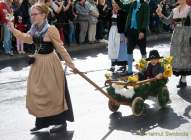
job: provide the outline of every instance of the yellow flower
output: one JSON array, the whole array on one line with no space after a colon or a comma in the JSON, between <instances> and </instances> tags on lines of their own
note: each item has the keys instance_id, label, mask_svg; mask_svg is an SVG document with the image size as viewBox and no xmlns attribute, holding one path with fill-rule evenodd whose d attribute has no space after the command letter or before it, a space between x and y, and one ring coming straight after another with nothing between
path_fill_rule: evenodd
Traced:
<instances>
[{"instance_id":1,"label":"yellow flower","mask_svg":"<svg viewBox=\"0 0 191 140\"><path fill-rule=\"evenodd\" d=\"M138 80L138 75L132 75L134 76L129 76L128 79L129 82L137 82Z\"/></svg>"},{"instance_id":2,"label":"yellow flower","mask_svg":"<svg viewBox=\"0 0 191 140\"><path fill-rule=\"evenodd\" d=\"M105 77L107 80L111 80L112 78L112 73L110 72L106 72Z\"/></svg>"},{"instance_id":3,"label":"yellow flower","mask_svg":"<svg viewBox=\"0 0 191 140\"><path fill-rule=\"evenodd\" d=\"M173 60L173 57L171 56L170 56L163 58L164 65L165 64L172 64Z\"/></svg>"},{"instance_id":4,"label":"yellow flower","mask_svg":"<svg viewBox=\"0 0 191 140\"><path fill-rule=\"evenodd\" d=\"M140 68L143 69L147 66L147 61L145 59L141 59L140 62Z\"/></svg>"},{"instance_id":5,"label":"yellow flower","mask_svg":"<svg viewBox=\"0 0 191 140\"><path fill-rule=\"evenodd\" d=\"M173 60L173 58L174 57L171 56L167 57L168 63L171 64L172 64Z\"/></svg>"},{"instance_id":6,"label":"yellow flower","mask_svg":"<svg viewBox=\"0 0 191 140\"><path fill-rule=\"evenodd\" d=\"M141 59L138 63L137 65L136 63L136 68L141 71L142 70L146 68L148 63L145 59Z\"/></svg>"},{"instance_id":7,"label":"yellow flower","mask_svg":"<svg viewBox=\"0 0 191 140\"><path fill-rule=\"evenodd\" d=\"M163 77L167 78L172 76L172 72L173 74L172 70L172 66L169 64L165 64L164 67Z\"/></svg>"}]
</instances>

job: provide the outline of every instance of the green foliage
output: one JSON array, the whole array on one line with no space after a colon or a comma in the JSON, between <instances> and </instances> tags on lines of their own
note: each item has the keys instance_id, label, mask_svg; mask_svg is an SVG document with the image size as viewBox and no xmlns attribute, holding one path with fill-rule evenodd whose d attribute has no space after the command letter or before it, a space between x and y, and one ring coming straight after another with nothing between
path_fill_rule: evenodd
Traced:
<instances>
[{"instance_id":1,"label":"green foliage","mask_svg":"<svg viewBox=\"0 0 191 140\"><path fill-rule=\"evenodd\" d=\"M151 82L147 84L142 85L138 86L140 87L134 88L135 92L135 95L133 96L138 97L147 98L149 96L156 96L160 93L162 92L162 88L165 86L168 81L169 80L165 79L163 80L159 80ZM109 95L113 97L115 99L119 101L120 101L129 100L123 96L120 95L115 93L115 89L111 86L106 89Z\"/></svg>"}]
</instances>

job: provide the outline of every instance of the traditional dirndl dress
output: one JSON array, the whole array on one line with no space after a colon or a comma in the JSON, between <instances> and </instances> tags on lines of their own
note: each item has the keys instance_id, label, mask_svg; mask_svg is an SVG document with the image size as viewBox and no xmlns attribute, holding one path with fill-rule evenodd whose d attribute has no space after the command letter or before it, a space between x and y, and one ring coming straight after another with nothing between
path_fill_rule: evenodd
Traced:
<instances>
[{"instance_id":1,"label":"traditional dirndl dress","mask_svg":"<svg viewBox=\"0 0 191 140\"><path fill-rule=\"evenodd\" d=\"M176 7L173 11L173 20L175 24L175 29L174 29L171 41L170 55L172 55L174 59L173 62L173 74L177 76L182 75L182 76L191 75L191 23L191 8L190 6L186 6L182 13L178 12L178 10Z\"/></svg>"},{"instance_id":2,"label":"traditional dirndl dress","mask_svg":"<svg viewBox=\"0 0 191 140\"><path fill-rule=\"evenodd\" d=\"M127 62L128 61L127 50L127 45L125 36L122 32L121 35L118 31L117 24L117 15L113 15L112 18L112 25L109 32L108 47L108 55L112 62L113 61L117 62L121 63L119 62L125 62L123 61Z\"/></svg>"}]
</instances>

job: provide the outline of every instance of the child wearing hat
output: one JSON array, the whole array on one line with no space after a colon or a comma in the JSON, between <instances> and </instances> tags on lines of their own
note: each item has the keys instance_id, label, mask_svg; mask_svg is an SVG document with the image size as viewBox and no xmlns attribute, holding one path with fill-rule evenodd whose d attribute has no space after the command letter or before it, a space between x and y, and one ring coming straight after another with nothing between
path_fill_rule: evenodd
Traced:
<instances>
[{"instance_id":1,"label":"child wearing hat","mask_svg":"<svg viewBox=\"0 0 191 140\"><path fill-rule=\"evenodd\" d=\"M149 54L149 58L146 59L146 61L149 61L146 70L143 71L138 74L139 76L139 80L143 80L153 78L161 79L163 75L164 69L161 65L160 63L160 59L164 57L162 57L160 56L158 51L156 50L151 50Z\"/></svg>"}]
</instances>

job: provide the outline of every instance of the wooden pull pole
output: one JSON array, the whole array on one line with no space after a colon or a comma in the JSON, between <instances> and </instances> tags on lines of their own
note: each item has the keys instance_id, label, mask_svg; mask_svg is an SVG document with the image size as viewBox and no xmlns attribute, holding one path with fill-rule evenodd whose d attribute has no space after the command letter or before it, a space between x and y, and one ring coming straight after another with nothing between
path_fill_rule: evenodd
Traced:
<instances>
[{"instance_id":1,"label":"wooden pull pole","mask_svg":"<svg viewBox=\"0 0 191 140\"><path fill-rule=\"evenodd\" d=\"M94 82L90 79L84 74L78 70L76 68L75 71L77 73L92 85L104 95L110 99L108 100L110 100L116 104L121 104L116 100L114 99L109 95L101 88Z\"/></svg>"}]
</instances>

